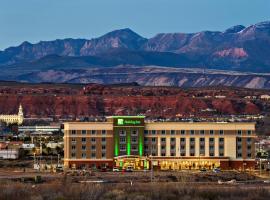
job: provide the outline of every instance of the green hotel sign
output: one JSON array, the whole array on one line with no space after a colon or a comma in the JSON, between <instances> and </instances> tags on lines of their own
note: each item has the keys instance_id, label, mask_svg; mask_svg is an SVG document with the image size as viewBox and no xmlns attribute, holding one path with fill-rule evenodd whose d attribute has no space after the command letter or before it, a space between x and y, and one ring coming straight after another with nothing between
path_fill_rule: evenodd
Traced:
<instances>
[{"instance_id":1,"label":"green hotel sign","mask_svg":"<svg viewBox=\"0 0 270 200\"><path fill-rule=\"evenodd\" d=\"M117 125L121 125L119 126L124 125L141 125L142 122L140 120L132 119L128 119L118 118L117 121Z\"/></svg>"}]
</instances>

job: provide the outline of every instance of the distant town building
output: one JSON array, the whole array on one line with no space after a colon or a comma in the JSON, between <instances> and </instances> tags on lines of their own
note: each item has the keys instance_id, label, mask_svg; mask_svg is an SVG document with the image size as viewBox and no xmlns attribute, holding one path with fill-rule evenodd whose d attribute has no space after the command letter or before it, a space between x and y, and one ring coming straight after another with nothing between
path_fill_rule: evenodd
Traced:
<instances>
[{"instance_id":1,"label":"distant town building","mask_svg":"<svg viewBox=\"0 0 270 200\"><path fill-rule=\"evenodd\" d=\"M22 148L24 149L33 150L31 149L35 148L35 144L32 143L28 144L24 143L23 145L22 143Z\"/></svg>"},{"instance_id":2,"label":"distant town building","mask_svg":"<svg viewBox=\"0 0 270 200\"><path fill-rule=\"evenodd\" d=\"M0 149L0 159L18 159L19 157L19 149Z\"/></svg>"},{"instance_id":3,"label":"distant town building","mask_svg":"<svg viewBox=\"0 0 270 200\"><path fill-rule=\"evenodd\" d=\"M56 132L60 130L61 129L60 125L56 126L58 125L54 126L19 126L18 129L19 132Z\"/></svg>"},{"instance_id":4,"label":"distant town building","mask_svg":"<svg viewBox=\"0 0 270 200\"><path fill-rule=\"evenodd\" d=\"M264 94L265 95L261 95L260 98L261 99L266 100L270 100L270 95Z\"/></svg>"},{"instance_id":5,"label":"distant town building","mask_svg":"<svg viewBox=\"0 0 270 200\"><path fill-rule=\"evenodd\" d=\"M16 115L0 115L0 121L2 121L8 124L17 124L19 125L23 123L24 118L23 113L23 109L21 105L20 104L18 114Z\"/></svg>"},{"instance_id":6,"label":"distant town building","mask_svg":"<svg viewBox=\"0 0 270 200\"><path fill-rule=\"evenodd\" d=\"M216 95L215 98L221 99L226 98L226 96L220 95Z\"/></svg>"}]
</instances>

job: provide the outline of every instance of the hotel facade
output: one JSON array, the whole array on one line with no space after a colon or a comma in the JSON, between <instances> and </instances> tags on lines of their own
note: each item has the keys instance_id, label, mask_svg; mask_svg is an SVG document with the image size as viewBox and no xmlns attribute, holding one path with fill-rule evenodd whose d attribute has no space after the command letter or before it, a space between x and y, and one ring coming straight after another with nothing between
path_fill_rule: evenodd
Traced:
<instances>
[{"instance_id":1,"label":"hotel facade","mask_svg":"<svg viewBox=\"0 0 270 200\"><path fill-rule=\"evenodd\" d=\"M67 168L79 169L88 168L111 168L116 167L124 169L131 165L135 169L149 169L152 165L153 169L162 170L202 169L203 168L210 169L218 167L222 169L253 169L255 166L255 151L254 140L256 136L255 131L255 123L229 123L207 122L145 122L144 116L115 116L108 117L106 122L70 122L64 124L64 166Z\"/></svg>"}]
</instances>

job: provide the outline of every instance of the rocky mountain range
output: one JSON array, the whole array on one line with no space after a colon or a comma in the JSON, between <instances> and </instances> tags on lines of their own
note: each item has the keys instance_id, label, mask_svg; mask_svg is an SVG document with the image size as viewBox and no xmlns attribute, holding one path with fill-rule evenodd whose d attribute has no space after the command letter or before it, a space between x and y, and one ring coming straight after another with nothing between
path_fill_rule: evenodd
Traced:
<instances>
[{"instance_id":1,"label":"rocky mountain range","mask_svg":"<svg viewBox=\"0 0 270 200\"><path fill-rule=\"evenodd\" d=\"M204 31L196 33L162 33L148 39L141 36L129 29L124 29L113 31L102 36L91 40L83 39L68 39L49 41L44 41L34 44L28 42L24 42L20 45L16 47L10 47L0 52L0 60L1 80L11 80L33 82L40 82L44 81L51 82L87 82L112 83L127 82L131 81L149 85L163 85L190 86L222 84L236 86L258 88L269 88L269 74L260 74L270 72L270 20L246 27L240 25L232 27L224 31ZM187 73L186 69L197 68L203 69L194 76L194 73ZM232 71L225 76L217 70L239 71L237 78ZM156 76L156 73L141 73L141 71L148 71L152 66L152 71L158 69L160 76ZM203 75L206 81L200 82L194 85L194 80ZM125 77L118 72L119 67L126 74ZM57 79L55 74L63 74ZM98 72L100 78L95 78ZM220 75L213 76L213 72ZM147 83L140 80L147 79ZM247 75L246 72L252 72ZM96 70L96 74L92 73ZM109 78L106 74L110 74Z\"/></svg>"}]
</instances>

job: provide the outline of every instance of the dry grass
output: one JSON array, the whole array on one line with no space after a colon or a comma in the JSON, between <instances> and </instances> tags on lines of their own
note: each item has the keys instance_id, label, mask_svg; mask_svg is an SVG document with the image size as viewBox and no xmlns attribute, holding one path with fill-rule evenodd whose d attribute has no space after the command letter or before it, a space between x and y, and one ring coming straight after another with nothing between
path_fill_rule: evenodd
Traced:
<instances>
[{"instance_id":1,"label":"dry grass","mask_svg":"<svg viewBox=\"0 0 270 200\"><path fill-rule=\"evenodd\" d=\"M189 184L177 183L134 183L133 185L125 183L111 184L86 184L72 183L64 179L61 181L54 181L54 182L37 185L26 184L14 182L0 182L0 199L3 200L160 200L177 200L175 199L184 200L223 200L227 199L234 200L266 200L270 199L270 192L269 188L264 188L254 185L244 186L246 185L228 186L210 184L212 185L199 185L197 186Z\"/></svg>"}]
</instances>

